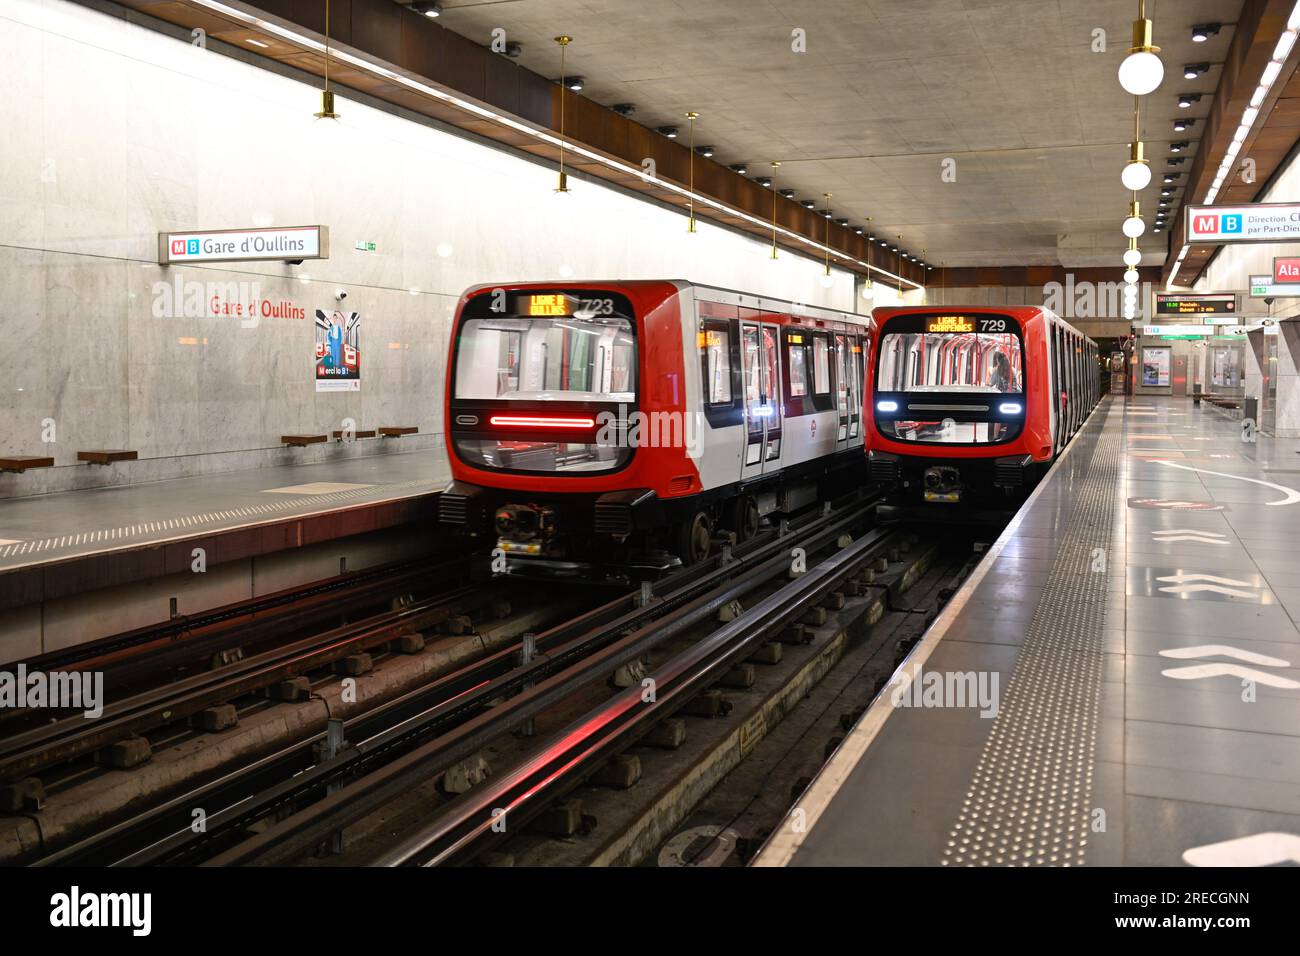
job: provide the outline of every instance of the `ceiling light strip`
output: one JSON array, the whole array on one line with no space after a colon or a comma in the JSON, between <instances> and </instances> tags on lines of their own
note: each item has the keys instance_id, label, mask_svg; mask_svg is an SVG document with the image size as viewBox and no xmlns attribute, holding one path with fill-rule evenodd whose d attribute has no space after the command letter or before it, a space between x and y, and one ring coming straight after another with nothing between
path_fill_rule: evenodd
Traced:
<instances>
[{"instance_id":1,"label":"ceiling light strip","mask_svg":"<svg viewBox=\"0 0 1300 956\"><path fill-rule=\"evenodd\" d=\"M713 199L649 174L644 170L610 158L524 122L418 81L331 44L329 54L332 59L348 63L365 72L391 81L414 91L440 100L472 114L495 122L557 147L563 146L570 153L577 154L615 170L661 187L701 204L759 227L766 232L772 229L772 224ZM254 14L215 0L188 0L191 4L203 7L224 16L268 32L311 51L324 53L325 45L309 36L268 21ZM919 290L923 285L817 242L778 225L776 231L813 249L881 274Z\"/></svg>"},{"instance_id":2,"label":"ceiling light strip","mask_svg":"<svg viewBox=\"0 0 1300 956\"><path fill-rule=\"evenodd\" d=\"M1210 187L1205 194L1202 205L1212 205L1231 172L1242 145L1249 136L1259 116L1262 105L1278 76L1287 57L1291 52L1300 33L1300 0L1298 0L1289 16L1287 26L1277 42L1271 59L1264 69L1259 83L1248 105L1243 111L1241 119ZM1190 250L1190 245L1183 244L1169 279L1172 284Z\"/></svg>"}]
</instances>

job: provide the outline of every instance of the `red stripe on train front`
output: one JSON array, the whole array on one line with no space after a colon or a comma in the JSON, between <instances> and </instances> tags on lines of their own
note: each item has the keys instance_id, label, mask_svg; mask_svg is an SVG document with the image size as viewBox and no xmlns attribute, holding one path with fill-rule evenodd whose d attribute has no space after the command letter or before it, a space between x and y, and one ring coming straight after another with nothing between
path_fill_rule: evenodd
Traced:
<instances>
[{"instance_id":1,"label":"red stripe on train front","mask_svg":"<svg viewBox=\"0 0 1300 956\"><path fill-rule=\"evenodd\" d=\"M501 427L570 429L587 429L594 428L596 423L593 418L566 418L531 416L514 416L494 415L489 418L490 425Z\"/></svg>"}]
</instances>

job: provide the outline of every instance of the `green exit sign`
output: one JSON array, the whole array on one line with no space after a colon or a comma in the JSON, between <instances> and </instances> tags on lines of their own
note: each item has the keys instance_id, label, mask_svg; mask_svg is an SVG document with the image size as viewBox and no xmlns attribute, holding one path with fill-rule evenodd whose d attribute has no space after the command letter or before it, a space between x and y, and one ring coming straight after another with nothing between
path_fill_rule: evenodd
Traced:
<instances>
[{"instance_id":1,"label":"green exit sign","mask_svg":"<svg viewBox=\"0 0 1300 956\"><path fill-rule=\"evenodd\" d=\"M377 245L374 241L356 240L354 247L357 251L372 252L377 251Z\"/></svg>"}]
</instances>

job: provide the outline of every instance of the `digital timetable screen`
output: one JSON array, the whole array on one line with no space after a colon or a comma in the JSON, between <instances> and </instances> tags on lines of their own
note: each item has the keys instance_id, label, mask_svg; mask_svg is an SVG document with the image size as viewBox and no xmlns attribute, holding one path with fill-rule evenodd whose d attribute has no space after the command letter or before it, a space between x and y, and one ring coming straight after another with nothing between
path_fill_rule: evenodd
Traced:
<instances>
[{"instance_id":1,"label":"digital timetable screen","mask_svg":"<svg viewBox=\"0 0 1300 956\"><path fill-rule=\"evenodd\" d=\"M1155 303L1157 315L1197 315L1232 314L1237 311L1237 298L1235 294L1164 294L1156 293Z\"/></svg>"}]
</instances>

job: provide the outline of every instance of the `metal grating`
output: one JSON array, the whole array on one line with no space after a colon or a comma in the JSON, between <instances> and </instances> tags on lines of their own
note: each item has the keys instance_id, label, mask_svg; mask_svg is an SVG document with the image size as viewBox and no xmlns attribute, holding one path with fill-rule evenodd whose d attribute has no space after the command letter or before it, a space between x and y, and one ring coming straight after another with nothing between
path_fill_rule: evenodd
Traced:
<instances>
[{"instance_id":1,"label":"metal grating","mask_svg":"<svg viewBox=\"0 0 1300 956\"><path fill-rule=\"evenodd\" d=\"M1103 432L1081 477L1056 476L1074 503L1048 578L961 809L943 852L942 865L988 866L1083 865L1087 847L1102 683L1108 573L1093 571L1093 550L1110 548L1121 459L1122 437L1119 429ZM1123 414L1114 406L1108 415Z\"/></svg>"}]
</instances>

